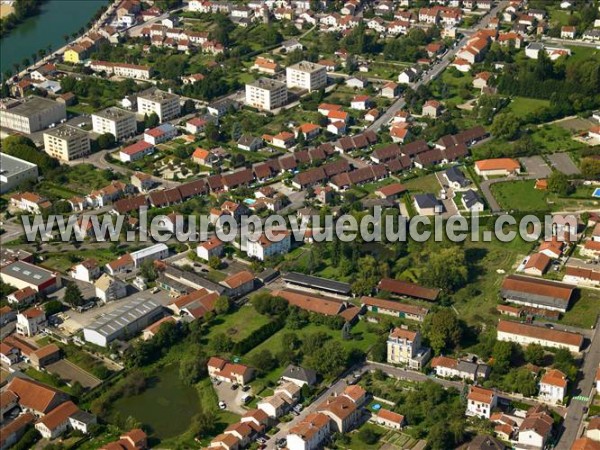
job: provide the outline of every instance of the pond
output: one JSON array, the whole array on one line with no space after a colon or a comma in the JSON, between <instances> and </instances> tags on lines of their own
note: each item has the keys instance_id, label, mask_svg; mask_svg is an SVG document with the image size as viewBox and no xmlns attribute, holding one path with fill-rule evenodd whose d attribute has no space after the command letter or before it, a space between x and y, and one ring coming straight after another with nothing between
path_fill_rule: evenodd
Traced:
<instances>
[{"instance_id":1,"label":"pond","mask_svg":"<svg viewBox=\"0 0 600 450\"><path fill-rule=\"evenodd\" d=\"M114 406L114 410L124 418L131 416L152 429L151 435L163 440L182 434L189 428L192 417L200 411L200 404L197 392L195 388L184 384L179 378L179 372L177 363L163 368L149 388L139 395L124 398L117 401Z\"/></svg>"}]
</instances>

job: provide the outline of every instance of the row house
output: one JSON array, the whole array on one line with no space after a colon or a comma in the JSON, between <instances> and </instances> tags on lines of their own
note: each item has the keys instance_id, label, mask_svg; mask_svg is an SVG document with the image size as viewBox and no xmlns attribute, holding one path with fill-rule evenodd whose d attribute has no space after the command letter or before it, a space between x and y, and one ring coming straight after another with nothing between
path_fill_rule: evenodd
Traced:
<instances>
[{"instance_id":1,"label":"row house","mask_svg":"<svg viewBox=\"0 0 600 450\"><path fill-rule=\"evenodd\" d=\"M489 375L490 369L487 365L474 363L470 361L460 360L443 356L439 356L431 359L431 366L435 371L437 376L448 378L459 378L463 380L470 380L474 382L480 379L486 379Z\"/></svg>"},{"instance_id":2,"label":"row house","mask_svg":"<svg viewBox=\"0 0 600 450\"><path fill-rule=\"evenodd\" d=\"M132 185L124 183L120 181L113 181L108 186L91 192L86 198L86 204L93 208L100 208L112 203L121 198L134 192L134 189Z\"/></svg>"},{"instance_id":3,"label":"row house","mask_svg":"<svg viewBox=\"0 0 600 450\"><path fill-rule=\"evenodd\" d=\"M388 172L386 168L383 164L379 164L366 167L349 172L339 174L333 177L329 183L336 191L343 191L353 186L378 181L387 178Z\"/></svg>"}]
</instances>

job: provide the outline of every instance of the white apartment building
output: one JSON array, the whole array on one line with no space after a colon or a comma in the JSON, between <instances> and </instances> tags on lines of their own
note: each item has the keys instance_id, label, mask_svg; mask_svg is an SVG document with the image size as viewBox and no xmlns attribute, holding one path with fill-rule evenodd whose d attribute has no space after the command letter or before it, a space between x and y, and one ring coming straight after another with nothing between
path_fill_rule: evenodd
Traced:
<instances>
[{"instance_id":1,"label":"white apartment building","mask_svg":"<svg viewBox=\"0 0 600 450\"><path fill-rule=\"evenodd\" d=\"M159 118L161 122L173 119L179 116L181 112L181 107L179 101L179 96L166 92L158 90L138 96L138 113L142 115L155 113Z\"/></svg>"},{"instance_id":2,"label":"white apartment building","mask_svg":"<svg viewBox=\"0 0 600 450\"><path fill-rule=\"evenodd\" d=\"M44 310L40 308L33 307L28 309L17 315L16 333L21 335L30 337L36 335L41 329L46 322L46 316Z\"/></svg>"},{"instance_id":3,"label":"white apartment building","mask_svg":"<svg viewBox=\"0 0 600 450\"><path fill-rule=\"evenodd\" d=\"M306 61L302 61L286 68L286 83L288 88L297 88L309 90L309 92L320 89L325 87L327 83L327 72L325 66Z\"/></svg>"},{"instance_id":4,"label":"white apartment building","mask_svg":"<svg viewBox=\"0 0 600 450\"><path fill-rule=\"evenodd\" d=\"M139 65L123 63L115 63L104 61L93 61L90 66L91 69L96 72L105 72L110 75L114 75L119 77L146 80L150 79L152 75L152 68L148 66Z\"/></svg>"},{"instance_id":5,"label":"white apartment building","mask_svg":"<svg viewBox=\"0 0 600 450\"><path fill-rule=\"evenodd\" d=\"M32 96L20 101L5 102L0 104L0 127L6 128L27 134L30 134L43 129L54 123L60 123L60 121L66 118L66 105L53 100L35 96Z\"/></svg>"},{"instance_id":6,"label":"white apartment building","mask_svg":"<svg viewBox=\"0 0 600 450\"><path fill-rule=\"evenodd\" d=\"M92 121L93 131L99 134L110 133L114 135L117 142L137 134L137 124L135 114L116 107L111 107L102 111L92 114Z\"/></svg>"},{"instance_id":7,"label":"white apartment building","mask_svg":"<svg viewBox=\"0 0 600 450\"><path fill-rule=\"evenodd\" d=\"M87 132L71 125L64 124L60 126L45 131L43 135L45 152L51 156L62 161L69 161L85 157L91 153L90 139Z\"/></svg>"},{"instance_id":8,"label":"white apartment building","mask_svg":"<svg viewBox=\"0 0 600 450\"><path fill-rule=\"evenodd\" d=\"M246 85L245 91L246 95L246 104L261 110L265 110L269 111L280 107L286 104L288 99L287 87L284 83L274 80L266 78L260 78L252 83Z\"/></svg>"},{"instance_id":9,"label":"white apartment building","mask_svg":"<svg viewBox=\"0 0 600 450\"><path fill-rule=\"evenodd\" d=\"M260 238L255 241L248 241L247 246L247 253L248 257L254 257L263 262L267 258L281 254L287 254L291 247L291 233L285 229L281 231L272 231L272 232L278 240L270 241L265 234L261 235Z\"/></svg>"}]
</instances>

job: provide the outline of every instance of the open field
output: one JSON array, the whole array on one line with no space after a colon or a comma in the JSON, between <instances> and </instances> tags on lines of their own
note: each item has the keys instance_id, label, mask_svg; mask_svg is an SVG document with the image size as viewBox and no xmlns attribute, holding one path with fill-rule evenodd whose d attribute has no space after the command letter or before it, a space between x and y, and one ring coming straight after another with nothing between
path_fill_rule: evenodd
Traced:
<instances>
[{"instance_id":1,"label":"open field","mask_svg":"<svg viewBox=\"0 0 600 450\"><path fill-rule=\"evenodd\" d=\"M215 318L217 324L211 327L209 333L205 335L205 342L209 342L218 334L224 333L231 338L234 342L238 342L252 334L256 330L270 321L267 317L258 313L251 305L245 305L233 313Z\"/></svg>"},{"instance_id":2,"label":"open field","mask_svg":"<svg viewBox=\"0 0 600 450\"><path fill-rule=\"evenodd\" d=\"M595 324L598 311L598 306L600 303L600 291L589 289L580 289L577 297L567 312L565 313L560 322L569 325L584 328L590 328Z\"/></svg>"},{"instance_id":3,"label":"open field","mask_svg":"<svg viewBox=\"0 0 600 450\"><path fill-rule=\"evenodd\" d=\"M544 100L517 96L513 98L508 108L514 113L519 116L524 116L530 113L536 112L550 105L550 103L548 100Z\"/></svg>"},{"instance_id":4,"label":"open field","mask_svg":"<svg viewBox=\"0 0 600 450\"><path fill-rule=\"evenodd\" d=\"M491 187L492 193L502 208L506 210L512 210L524 212L543 211L548 210L548 206L546 202L546 192L534 189L535 180L526 180L524 181L511 181L493 184Z\"/></svg>"},{"instance_id":5,"label":"open field","mask_svg":"<svg viewBox=\"0 0 600 450\"><path fill-rule=\"evenodd\" d=\"M435 174L430 174L423 177L412 179L403 183L410 193L435 193L437 194L441 187L439 183Z\"/></svg>"}]
</instances>

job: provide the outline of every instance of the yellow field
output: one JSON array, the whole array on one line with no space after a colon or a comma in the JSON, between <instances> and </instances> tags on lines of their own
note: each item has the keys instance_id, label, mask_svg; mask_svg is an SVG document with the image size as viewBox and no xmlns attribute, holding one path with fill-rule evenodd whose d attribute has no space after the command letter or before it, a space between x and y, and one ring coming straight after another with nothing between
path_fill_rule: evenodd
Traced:
<instances>
[{"instance_id":1,"label":"yellow field","mask_svg":"<svg viewBox=\"0 0 600 450\"><path fill-rule=\"evenodd\" d=\"M0 18L2 18L12 13L13 11L13 6L8 4L0 4Z\"/></svg>"}]
</instances>

